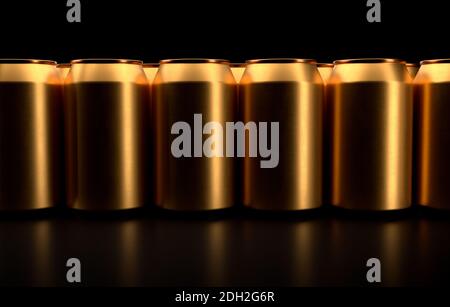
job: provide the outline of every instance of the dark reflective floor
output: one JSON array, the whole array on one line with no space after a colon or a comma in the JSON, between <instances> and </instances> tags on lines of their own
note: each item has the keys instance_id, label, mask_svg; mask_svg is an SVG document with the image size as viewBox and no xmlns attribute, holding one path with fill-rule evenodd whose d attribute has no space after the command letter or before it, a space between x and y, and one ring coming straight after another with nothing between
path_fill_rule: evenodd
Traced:
<instances>
[{"instance_id":1,"label":"dark reflective floor","mask_svg":"<svg viewBox=\"0 0 450 307\"><path fill-rule=\"evenodd\" d=\"M82 263L83 285L110 286L308 286L365 285L366 270L365 263L368 258L377 257L382 261L382 284L388 286L449 284L447 276L450 276L450 214L418 210L375 216L328 210L295 214L266 214L241 211L235 211L216 214L177 214L157 211L107 215L99 215L75 213L59 213L19 214L0 216L0 285L30 285L35 286L68 285L65 281L66 270L65 263L69 257L78 257Z\"/></svg>"}]
</instances>

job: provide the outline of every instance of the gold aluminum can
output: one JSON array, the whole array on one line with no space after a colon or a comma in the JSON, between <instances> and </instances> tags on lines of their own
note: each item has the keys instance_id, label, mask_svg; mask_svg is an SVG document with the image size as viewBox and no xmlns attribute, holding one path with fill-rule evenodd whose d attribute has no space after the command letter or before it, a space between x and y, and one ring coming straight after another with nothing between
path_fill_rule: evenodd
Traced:
<instances>
[{"instance_id":1,"label":"gold aluminum can","mask_svg":"<svg viewBox=\"0 0 450 307\"><path fill-rule=\"evenodd\" d=\"M322 79L325 85L332 72L334 65L330 63L318 63L317 66L319 72Z\"/></svg>"},{"instance_id":2,"label":"gold aluminum can","mask_svg":"<svg viewBox=\"0 0 450 307\"><path fill-rule=\"evenodd\" d=\"M227 61L223 60L203 59L175 59L161 61L159 70L153 83L152 96L152 103L154 119L154 144L156 180L155 189L155 203L162 208L187 211L196 211L227 208L233 206L236 201L235 183L236 169L236 158L221 156L216 152L213 156L206 157L201 145L214 134L204 134L202 125L208 122L215 122L225 127L227 122L232 122L236 120L237 112L237 103L236 84ZM177 158L173 154L172 147L177 136L171 133L175 123L184 122L192 127L192 135L188 137L192 144L188 154ZM218 136L217 143L221 140Z\"/></svg>"},{"instance_id":3,"label":"gold aluminum can","mask_svg":"<svg viewBox=\"0 0 450 307\"><path fill-rule=\"evenodd\" d=\"M150 85L153 81L159 68L159 64L155 63L147 63L143 64L143 69Z\"/></svg>"},{"instance_id":4,"label":"gold aluminum can","mask_svg":"<svg viewBox=\"0 0 450 307\"><path fill-rule=\"evenodd\" d=\"M22 210L48 208L62 203L64 186L63 181L63 119L61 79L56 68L56 62L44 60L0 59L0 210Z\"/></svg>"},{"instance_id":5,"label":"gold aluminum can","mask_svg":"<svg viewBox=\"0 0 450 307\"><path fill-rule=\"evenodd\" d=\"M407 63L406 66L407 69L412 78L413 78L413 80L416 75L419 69L419 65L414 63Z\"/></svg>"},{"instance_id":6,"label":"gold aluminum can","mask_svg":"<svg viewBox=\"0 0 450 307\"><path fill-rule=\"evenodd\" d=\"M434 208L443 209L450 209L450 192L449 188L450 180L450 122L449 118L450 114L450 106L449 102L450 92L450 59L440 59L422 61L420 68L414 81L416 124L416 168L417 172L416 181L416 191L417 189L416 201L421 205Z\"/></svg>"},{"instance_id":7,"label":"gold aluminum can","mask_svg":"<svg viewBox=\"0 0 450 307\"><path fill-rule=\"evenodd\" d=\"M333 206L350 209L376 211L402 209L411 206L413 105L412 96L412 80L403 61L392 59L375 59L364 59L340 60L334 62L335 67L326 87L331 117L330 127L332 160L331 164L332 182L331 193Z\"/></svg>"},{"instance_id":8,"label":"gold aluminum can","mask_svg":"<svg viewBox=\"0 0 450 307\"><path fill-rule=\"evenodd\" d=\"M71 65L68 63L62 63L64 64L59 64L58 63L57 68L61 76L62 80L66 80L65 79L70 69Z\"/></svg>"},{"instance_id":9,"label":"gold aluminum can","mask_svg":"<svg viewBox=\"0 0 450 307\"><path fill-rule=\"evenodd\" d=\"M245 70L245 64L241 63L233 63L231 64L230 65L231 71L235 79L236 83L239 83Z\"/></svg>"},{"instance_id":10,"label":"gold aluminum can","mask_svg":"<svg viewBox=\"0 0 450 307\"><path fill-rule=\"evenodd\" d=\"M114 59L87 59L71 61L72 66L65 82L66 98L66 152L68 185L67 190L69 207L94 211L137 208L150 201L150 152L149 147L150 91L141 61Z\"/></svg>"},{"instance_id":11,"label":"gold aluminum can","mask_svg":"<svg viewBox=\"0 0 450 307\"><path fill-rule=\"evenodd\" d=\"M243 202L245 206L258 209L275 210L299 210L316 208L322 205L322 149L323 83L314 60L294 59L262 59L247 61L247 66L240 83L240 104L244 123L279 122L279 149L278 166L271 168L261 168L261 159L252 157L247 154L244 158Z\"/></svg>"}]
</instances>

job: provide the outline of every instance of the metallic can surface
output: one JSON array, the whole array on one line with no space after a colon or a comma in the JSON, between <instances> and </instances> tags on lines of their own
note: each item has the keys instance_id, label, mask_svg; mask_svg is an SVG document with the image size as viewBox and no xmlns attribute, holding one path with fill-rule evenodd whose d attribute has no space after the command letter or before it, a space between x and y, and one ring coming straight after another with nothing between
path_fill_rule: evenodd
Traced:
<instances>
[{"instance_id":1,"label":"metallic can surface","mask_svg":"<svg viewBox=\"0 0 450 307\"><path fill-rule=\"evenodd\" d=\"M61 79L56 68L56 63L52 61L38 60L1 59L0 64L0 210L17 210L36 209L52 207L63 202L63 124Z\"/></svg>"},{"instance_id":2,"label":"metallic can surface","mask_svg":"<svg viewBox=\"0 0 450 307\"><path fill-rule=\"evenodd\" d=\"M412 78L413 78L413 80L416 75L418 71L420 66L418 64L412 63L407 63L406 66L407 69Z\"/></svg>"},{"instance_id":3,"label":"metallic can surface","mask_svg":"<svg viewBox=\"0 0 450 307\"><path fill-rule=\"evenodd\" d=\"M225 128L226 122L236 121L237 109L236 84L227 61L221 60L195 59L176 59L161 61L159 70L153 83L152 102L153 111L155 168L156 174L155 203L160 207L177 210L204 210L228 208L235 204L236 198L235 193L236 159L225 156L224 133L222 138L217 131L207 134L205 131L207 123L215 122L217 126ZM174 128L181 123L191 126L185 128L193 133L186 134L185 155L177 157L173 150L176 139L181 138L174 133ZM203 148L212 137L218 150L212 155L206 156ZM223 157L219 152L219 146L223 151Z\"/></svg>"},{"instance_id":4,"label":"metallic can surface","mask_svg":"<svg viewBox=\"0 0 450 307\"><path fill-rule=\"evenodd\" d=\"M240 105L244 123L279 122L278 142L279 146L279 164L273 168L261 168L260 160L246 155L244 159L244 174L243 191L244 205L252 208L272 210L298 210L316 208L322 205L322 134L323 100L323 83L314 60L288 59L265 59L248 61L246 70L241 80L240 87Z\"/></svg>"},{"instance_id":5,"label":"metallic can surface","mask_svg":"<svg viewBox=\"0 0 450 307\"><path fill-rule=\"evenodd\" d=\"M331 193L333 205L349 209L366 210L392 210L406 208L411 205L412 161L412 125L413 119L412 80L406 69L404 62L392 59L356 59L334 61L335 67L326 88L331 117L330 127L332 159L331 163L332 181Z\"/></svg>"},{"instance_id":6,"label":"metallic can surface","mask_svg":"<svg viewBox=\"0 0 450 307\"><path fill-rule=\"evenodd\" d=\"M332 72L334 65L330 63L318 63L317 66L319 72L321 77L322 77L323 83L324 81L325 85L330 76Z\"/></svg>"},{"instance_id":7,"label":"metallic can surface","mask_svg":"<svg viewBox=\"0 0 450 307\"><path fill-rule=\"evenodd\" d=\"M245 64L241 63L233 63L231 64L230 65L231 71L234 77L236 82L239 83L245 70Z\"/></svg>"},{"instance_id":8,"label":"metallic can surface","mask_svg":"<svg viewBox=\"0 0 450 307\"><path fill-rule=\"evenodd\" d=\"M155 63L147 63L143 64L143 69L150 85L153 81L159 68L159 64Z\"/></svg>"},{"instance_id":9,"label":"metallic can surface","mask_svg":"<svg viewBox=\"0 0 450 307\"><path fill-rule=\"evenodd\" d=\"M57 65L57 69L59 72L61 76L62 80L66 80L65 79L70 69L71 65L67 63L63 63L65 64L59 64Z\"/></svg>"},{"instance_id":10,"label":"metallic can surface","mask_svg":"<svg viewBox=\"0 0 450 307\"><path fill-rule=\"evenodd\" d=\"M449 158L450 154L450 106L449 102L450 88L450 59L442 59L438 60L429 60L423 61L414 81L414 86L416 122L416 172L416 189L417 191L416 200L418 204L430 207L444 209L450 209L450 192L449 188L450 180L450 174L449 170L450 166Z\"/></svg>"},{"instance_id":11,"label":"metallic can surface","mask_svg":"<svg viewBox=\"0 0 450 307\"><path fill-rule=\"evenodd\" d=\"M65 83L66 99L66 152L68 185L67 190L69 207L88 210L103 210L126 209L140 207L150 201L149 141L150 93L147 80L140 61L107 59L72 60L72 66Z\"/></svg>"}]
</instances>

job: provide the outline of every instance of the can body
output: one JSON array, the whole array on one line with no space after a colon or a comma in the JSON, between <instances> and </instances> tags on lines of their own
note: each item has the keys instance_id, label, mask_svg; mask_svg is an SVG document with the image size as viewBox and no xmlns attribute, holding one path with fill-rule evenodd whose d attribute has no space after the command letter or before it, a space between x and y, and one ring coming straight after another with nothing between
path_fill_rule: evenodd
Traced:
<instances>
[{"instance_id":1,"label":"can body","mask_svg":"<svg viewBox=\"0 0 450 307\"><path fill-rule=\"evenodd\" d=\"M150 200L149 142L150 92L141 62L130 60L72 60L72 67L65 81L66 133L66 152L68 185L67 190L69 207L88 210L104 210L127 209L141 207Z\"/></svg>"},{"instance_id":2,"label":"can body","mask_svg":"<svg viewBox=\"0 0 450 307\"><path fill-rule=\"evenodd\" d=\"M450 124L449 120L450 112L450 106L448 98L450 94L450 60L431 60L427 61L423 61L419 71L414 81L416 123L416 168L417 172L416 177L416 191L417 189L416 201L421 205L435 208L446 209L450 209L450 193L449 189L450 179L450 174L449 170L450 164L448 160L450 153Z\"/></svg>"},{"instance_id":3,"label":"can body","mask_svg":"<svg viewBox=\"0 0 450 307\"><path fill-rule=\"evenodd\" d=\"M295 59L266 59L248 61L246 70L240 84L240 106L244 123L254 122L260 129L262 123L268 123L273 129L278 122L279 128L279 135L273 135L273 130L266 134L275 136L270 141L272 146L278 142L278 163L275 167L267 168L261 166L261 158L256 158L246 154L244 158L243 202L245 206L258 209L275 210L298 210L316 208L322 205L322 149L323 83L317 69L315 61ZM262 131L258 130L260 146Z\"/></svg>"},{"instance_id":4,"label":"can body","mask_svg":"<svg viewBox=\"0 0 450 307\"><path fill-rule=\"evenodd\" d=\"M56 62L36 60L0 60L0 201L0 210L17 210L36 209L52 207L63 202L64 181L63 172L63 136L62 89L61 80L56 68Z\"/></svg>"},{"instance_id":5,"label":"can body","mask_svg":"<svg viewBox=\"0 0 450 307\"><path fill-rule=\"evenodd\" d=\"M419 65L414 63L407 63L406 66L407 69L412 78L413 78L413 80L416 75L419 69Z\"/></svg>"},{"instance_id":6,"label":"can body","mask_svg":"<svg viewBox=\"0 0 450 307\"><path fill-rule=\"evenodd\" d=\"M63 80L65 79L70 69L71 66L72 65L64 63L66 64L59 64L57 65L57 69L59 72L62 79Z\"/></svg>"},{"instance_id":7,"label":"can body","mask_svg":"<svg viewBox=\"0 0 450 307\"><path fill-rule=\"evenodd\" d=\"M335 67L327 85L327 96L329 100L331 148L332 161L331 162L332 184L331 188L332 204L342 208L361 210L392 210L406 208L411 205L412 161L412 118L413 114L412 89L412 81L403 62L390 59L356 59L335 61Z\"/></svg>"},{"instance_id":8,"label":"can body","mask_svg":"<svg viewBox=\"0 0 450 307\"><path fill-rule=\"evenodd\" d=\"M234 77L236 82L239 83L245 70L245 64L239 63L233 63L230 65L231 71Z\"/></svg>"},{"instance_id":9,"label":"can body","mask_svg":"<svg viewBox=\"0 0 450 307\"><path fill-rule=\"evenodd\" d=\"M333 64L329 63L318 63L317 66L319 73L324 83L325 84L326 84L332 72L333 68Z\"/></svg>"},{"instance_id":10,"label":"can body","mask_svg":"<svg viewBox=\"0 0 450 307\"><path fill-rule=\"evenodd\" d=\"M236 118L237 108L236 85L227 61L202 59L163 60L152 87L152 98L154 133L154 168L156 172L155 185L155 203L160 207L176 210L204 210L228 208L235 204L236 196L234 181L236 174L236 159L226 156L226 152L224 142L226 122L233 122ZM208 145L212 139L217 151L208 153L204 151ZM214 131L205 132L212 122L216 128ZM223 134L216 131L221 129ZM186 129L177 129L181 126ZM179 140L184 140L182 145Z\"/></svg>"},{"instance_id":11,"label":"can body","mask_svg":"<svg viewBox=\"0 0 450 307\"><path fill-rule=\"evenodd\" d=\"M150 64L145 64L142 66L148 81L151 85L155 77L159 67L159 64L149 63Z\"/></svg>"}]
</instances>

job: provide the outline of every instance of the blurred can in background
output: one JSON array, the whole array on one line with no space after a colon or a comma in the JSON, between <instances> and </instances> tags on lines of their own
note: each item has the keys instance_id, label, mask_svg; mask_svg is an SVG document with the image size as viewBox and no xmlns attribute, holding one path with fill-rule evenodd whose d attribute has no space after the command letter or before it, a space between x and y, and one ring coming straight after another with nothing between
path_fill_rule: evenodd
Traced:
<instances>
[{"instance_id":1,"label":"blurred can in background","mask_svg":"<svg viewBox=\"0 0 450 307\"><path fill-rule=\"evenodd\" d=\"M159 68L159 64L155 63L147 63L143 64L143 69L148 80L149 84L152 84L157 72Z\"/></svg>"},{"instance_id":2,"label":"blurred can in background","mask_svg":"<svg viewBox=\"0 0 450 307\"><path fill-rule=\"evenodd\" d=\"M236 82L239 83L245 70L245 64L243 63L231 63L230 66L231 70Z\"/></svg>"},{"instance_id":3,"label":"blurred can in background","mask_svg":"<svg viewBox=\"0 0 450 307\"><path fill-rule=\"evenodd\" d=\"M330 146L329 123L330 123L328 102L327 100L325 88L328 80L332 72L334 65L331 63L318 63L317 66L322 79L324 83L324 108L323 106L324 114L324 130L323 153L324 158L323 161L323 199L324 203L329 204L331 198L330 193L331 183L330 162L331 158L329 144Z\"/></svg>"},{"instance_id":4,"label":"blurred can in background","mask_svg":"<svg viewBox=\"0 0 450 307\"><path fill-rule=\"evenodd\" d=\"M331 63L318 63L317 66L319 72L322 79L325 85L332 72L334 65Z\"/></svg>"},{"instance_id":5,"label":"blurred can in background","mask_svg":"<svg viewBox=\"0 0 450 307\"><path fill-rule=\"evenodd\" d=\"M61 76L62 80L66 80L65 79L69 71L71 66L70 63L63 63L61 64L57 64L57 69L59 72Z\"/></svg>"},{"instance_id":6,"label":"blurred can in background","mask_svg":"<svg viewBox=\"0 0 450 307\"><path fill-rule=\"evenodd\" d=\"M413 79L416 75L418 71L420 66L418 64L414 63L407 63L406 66L407 69Z\"/></svg>"}]
</instances>

